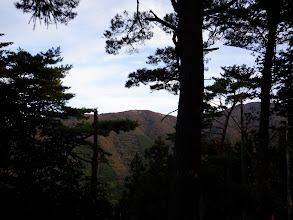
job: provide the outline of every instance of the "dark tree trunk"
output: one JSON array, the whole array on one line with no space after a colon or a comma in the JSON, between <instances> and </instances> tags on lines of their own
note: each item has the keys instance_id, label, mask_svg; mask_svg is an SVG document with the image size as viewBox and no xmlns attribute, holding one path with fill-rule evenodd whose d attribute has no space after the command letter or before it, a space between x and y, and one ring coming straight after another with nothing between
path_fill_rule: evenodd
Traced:
<instances>
[{"instance_id":1,"label":"dark tree trunk","mask_svg":"<svg viewBox=\"0 0 293 220\"><path fill-rule=\"evenodd\" d=\"M94 111L94 125L93 123L94 129L94 136L93 151L92 160L91 162L92 170L91 174L93 183L95 184L97 180L98 166L98 145L97 141L98 131L98 113L96 108Z\"/></svg>"},{"instance_id":2,"label":"dark tree trunk","mask_svg":"<svg viewBox=\"0 0 293 220\"><path fill-rule=\"evenodd\" d=\"M223 155L225 149L225 145L227 130L229 123L230 118L234 109L236 105L236 103L235 101L229 110L228 111L228 115L227 113L225 121L222 135L220 145L219 154Z\"/></svg>"},{"instance_id":3,"label":"dark tree trunk","mask_svg":"<svg viewBox=\"0 0 293 220\"><path fill-rule=\"evenodd\" d=\"M287 193L288 211L288 220L292 220L292 201L291 182L291 165L290 167L291 159L291 154L290 152L292 148L293 150L293 113L291 112L289 112L287 117L286 130L286 154L287 172Z\"/></svg>"},{"instance_id":4,"label":"dark tree trunk","mask_svg":"<svg viewBox=\"0 0 293 220\"><path fill-rule=\"evenodd\" d=\"M180 79L180 93L177 122L176 127L176 138L174 154L173 177L170 195L169 219L194 220L199 218L198 206L200 193L199 177L201 158L201 129L202 119L203 97L204 80L202 31L203 13L203 9L202 0L178 0L178 12L179 18L178 35L178 43L177 47L181 60L179 81Z\"/></svg>"},{"instance_id":5,"label":"dark tree trunk","mask_svg":"<svg viewBox=\"0 0 293 220\"><path fill-rule=\"evenodd\" d=\"M260 116L259 139L259 143L257 149L258 168L256 177L257 179L257 188L259 200L258 215L258 219L269 219L272 213L272 207L270 207L270 202L268 197L269 193L267 186L267 182L268 178L267 174L268 164L268 158L267 154L269 145L269 128L270 106L270 93L272 81L272 73L273 59L275 54L276 36L278 21L277 23L278 14L277 3L272 9L272 5L268 3L267 5L268 31L268 39L266 47L266 51L265 55L264 66L262 73L261 96L261 112Z\"/></svg>"},{"instance_id":6,"label":"dark tree trunk","mask_svg":"<svg viewBox=\"0 0 293 220\"><path fill-rule=\"evenodd\" d=\"M246 185L246 133L244 125L244 118L243 99L243 94L241 94L240 99L241 116L241 162L242 180L242 187L245 187ZM247 214L247 205L245 200L243 204L242 215L242 220L246 220Z\"/></svg>"}]
</instances>

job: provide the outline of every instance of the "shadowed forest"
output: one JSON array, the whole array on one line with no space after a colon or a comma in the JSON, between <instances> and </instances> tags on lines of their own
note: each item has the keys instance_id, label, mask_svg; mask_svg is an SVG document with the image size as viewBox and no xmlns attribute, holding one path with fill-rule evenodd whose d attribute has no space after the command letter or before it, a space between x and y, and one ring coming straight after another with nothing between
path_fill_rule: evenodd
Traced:
<instances>
[{"instance_id":1,"label":"shadowed forest","mask_svg":"<svg viewBox=\"0 0 293 220\"><path fill-rule=\"evenodd\" d=\"M151 91L165 90L179 97L178 109L166 115L143 110L99 115L97 109L69 107L68 103L74 96L62 81L74 66L70 64L62 64L61 48L52 48L32 54L20 48L12 52L10 45L18 42L2 42L1 37L6 34L0 32L0 196L1 217L12 219L55 219L172 220L210 220L214 219L237 220L292 220L292 186L291 159L293 142L293 0L166 0L166 4L172 4L173 11L160 18L155 11L140 11L140 0L136 0L136 12L126 10L109 21L109 27L104 33L106 52L113 55L123 52L131 54L139 52L138 47L154 37L154 27L158 28L172 39L174 45L158 49L145 61L150 68L143 68L129 74L125 84L126 88L149 86ZM48 26L65 25L77 16L78 0L16 0L15 9L31 15L32 28L36 28L39 22ZM219 44L249 50L256 61L251 65L222 66L219 76L206 79L204 75L207 62L213 63L207 55L221 49ZM170 116L177 111L177 117Z\"/></svg>"}]
</instances>

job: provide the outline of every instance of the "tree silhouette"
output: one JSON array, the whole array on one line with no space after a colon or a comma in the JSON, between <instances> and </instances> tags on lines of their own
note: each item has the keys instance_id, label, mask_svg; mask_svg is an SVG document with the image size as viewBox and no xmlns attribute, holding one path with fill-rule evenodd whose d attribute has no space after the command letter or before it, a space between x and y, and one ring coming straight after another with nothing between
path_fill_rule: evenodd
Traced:
<instances>
[{"instance_id":1,"label":"tree silhouette","mask_svg":"<svg viewBox=\"0 0 293 220\"><path fill-rule=\"evenodd\" d=\"M288 219L292 219L292 205L291 184L292 180L291 175L291 151L293 144L293 101L292 97L293 81L293 51L292 47L293 41L292 43L292 39L286 51L281 52L278 58L276 66L276 71L277 79L279 83L277 97L278 101L276 106L282 116L286 117L286 149L287 171L287 193L288 215Z\"/></svg>"},{"instance_id":2,"label":"tree silhouette","mask_svg":"<svg viewBox=\"0 0 293 220\"><path fill-rule=\"evenodd\" d=\"M219 133L220 137L220 142L217 150L219 154L223 154L224 150L226 135L229 121L232 113L237 104L241 103L241 100L252 99L258 96L258 94L256 90L259 86L259 81L255 74L255 70L244 65L240 66L235 65L228 67L222 67L222 70L224 70L224 73L220 73L220 77L213 77L213 80L215 80L214 84L206 87L206 91L208 94L210 101L216 98L219 103L217 108L222 110L222 113L225 117L224 122L217 120L222 131Z\"/></svg>"},{"instance_id":3,"label":"tree silhouette","mask_svg":"<svg viewBox=\"0 0 293 220\"><path fill-rule=\"evenodd\" d=\"M126 12L121 15L116 15L111 21L110 29L105 32L106 42L106 51L111 54L117 54L122 47L126 47L128 52L134 52L136 48L135 46L148 40L153 36L152 27L152 22L156 23L168 34L172 34L177 58L179 61L179 73L178 77L180 84L180 93L176 131L176 138L174 154L174 174L173 183L171 188L172 196L169 207L170 211L169 215L170 219L197 219L198 215L197 210L199 195L198 189L201 151L201 137L203 102L204 73L203 58L203 46L202 33L204 16L210 16L216 13L220 13L230 7L236 0L219 6L214 2L204 5L204 1L175 1L171 1L174 12L166 15L163 19L159 18L153 11L145 12L138 11L131 16ZM141 73L148 73L144 69ZM139 0L136 8L139 8ZM171 72L175 75L177 73Z\"/></svg>"},{"instance_id":4,"label":"tree silhouette","mask_svg":"<svg viewBox=\"0 0 293 220\"><path fill-rule=\"evenodd\" d=\"M0 175L1 195L1 204L5 206L3 216L8 214L12 217L29 217L33 219L46 218L62 217L92 216L101 215L108 216L110 207L105 198L105 194L101 188L92 200L87 191L87 186L82 174L82 165L71 150L77 146L81 146L87 143L86 138L92 134L92 129L83 123L72 127L65 126L61 120L70 117L76 117L83 118L88 109L76 109L66 106L67 102L72 98L73 94L64 92L69 88L62 85L62 80L70 69L70 65L57 66L61 60L60 49L52 49L34 56L20 49L16 52L3 51L0 58L1 67L0 90L0 102L2 107L0 111L0 118L1 126L0 131L1 169ZM85 200L91 208L86 211L85 207L81 205Z\"/></svg>"},{"instance_id":5,"label":"tree silhouette","mask_svg":"<svg viewBox=\"0 0 293 220\"><path fill-rule=\"evenodd\" d=\"M270 107L272 82L272 78L274 59L276 52L276 46L284 44L288 44L292 36L292 2L287 0L277 1L270 1L259 0L255 1L243 1L242 4L236 4L228 10L226 14L217 18L218 22L214 22L225 32L226 45L239 47L251 50L259 55L258 59L260 66L260 70L262 74L261 87L261 112L259 132L260 137L257 151L258 153L258 168L259 202L260 200L259 212L260 216L267 216L272 214L267 201L266 196L268 190L265 183L268 179L266 176L267 167L269 162L269 159L267 155L269 143L269 125Z\"/></svg>"},{"instance_id":6,"label":"tree silhouette","mask_svg":"<svg viewBox=\"0 0 293 220\"><path fill-rule=\"evenodd\" d=\"M199 196L199 176L201 153L201 140L204 80L203 74L204 70L203 61L203 54L204 50L208 51L214 49L203 49L204 45L202 39L202 30L204 26L203 20L208 21L212 17L224 14L229 7L234 4L237 0L226 1L221 5L216 1L195 1L171 0L174 12L166 15L163 19L159 18L153 11L145 12L140 12L139 7L139 1L137 1L137 12L130 16L128 12L124 12L123 15L117 15L112 19L110 30L105 31L105 37L108 39L106 43L106 52L113 54L117 54L122 47L127 47L128 53L136 50L135 46L148 40L153 36L152 27L152 23L157 23L167 34L171 34L175 47L176 55L179 60L179 71L180 93L176 131L176 138L174 158L174 175L172 187L172 198L169 206L170 210L170 219L197 219L198 215L197 208Z\"/></svg>"}]
</instances>

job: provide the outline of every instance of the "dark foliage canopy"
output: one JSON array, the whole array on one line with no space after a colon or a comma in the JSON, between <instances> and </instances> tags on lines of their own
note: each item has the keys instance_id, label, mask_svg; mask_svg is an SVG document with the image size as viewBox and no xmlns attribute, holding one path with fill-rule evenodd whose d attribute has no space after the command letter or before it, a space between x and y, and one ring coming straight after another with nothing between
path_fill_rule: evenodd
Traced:
<instances>
[{"instance_id":1,"label":"dark foliage canopy","mask_svg":"<svg viewBox=\"0 0 293 220\"><path fill-rule=\"evenodd\" d=\"M35 28L37 20L39 19L40 23L43 21L45 25L49 26L51 24L56 24L57 26L57 23L67 24L68 22L76 17L77 13L72 11L78 6L80 0L66 0L68 1L60 0L21 0L17 2L16 1L15 5L17 9L21 9L24 13L27 13L32 14L30 21L33 21Z\"/></svg>"}]
</instances>

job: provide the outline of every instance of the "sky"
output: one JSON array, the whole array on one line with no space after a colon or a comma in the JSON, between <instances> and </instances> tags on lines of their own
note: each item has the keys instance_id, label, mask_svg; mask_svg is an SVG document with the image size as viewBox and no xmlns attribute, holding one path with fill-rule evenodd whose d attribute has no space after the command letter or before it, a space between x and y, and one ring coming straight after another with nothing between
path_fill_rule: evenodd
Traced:
<instances>
[{"instance_id":1,"label":"sky","mask_svg":"<svg viewBox=\"0 0 293 220\"><path fill-rule=\"evenodd\" d=\"M148 86L143 85L129 89L124 87L128 74L138 69L149 66L145 63L148 56L154 54L157 47L162 48L166 46L172 45L172 39L157 28L153 38L144 45L139 48L139 52L132 55L122 52L117 55L110 55L105 52L105 43L106 39L102 37L104 32L110 25L110 21L117 13L121 13L125 10L132 12L136 10L136 0L81 0L79 6L76 8L77 16L66 25L60 24L47 26L37 23L36 28L33 30L33 22L29 23L31 15L16 9L14 5L15 0L0 0L0 32L6 35L0 38L0 42L15 42L9 49L14 51L20 48L29 52L33 55L40 52L45 52L52 47L56 48L60 46L63 59L62 64L72 64L73 66L69 73L63 81L63 85L71 87L68 91L75 94L75 97L69 101L68 105L73 107L98 108L99 113L120 112L130 110L149 110L165 114L177 109L178 105L178 96L173 95L165 91L159 91L151 92ZM227 66L236 64L240 65L242 64L253 65L254 58L250 54L250 52L242 49L224 46L219 42L217 46L221 49L209 54L210 62L205 66L209 68L205 73L205 78L210 78L213 76L218 76L221 71L221 66ZM172 12L172 8L170 0L142 0L140 4L140 11L152 10L161 18L164 14ZM178 114L174 111L173 115Z\"/></svg>"}]
</instances>

